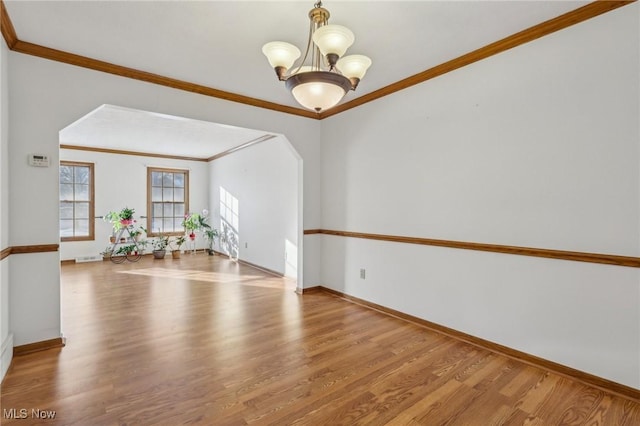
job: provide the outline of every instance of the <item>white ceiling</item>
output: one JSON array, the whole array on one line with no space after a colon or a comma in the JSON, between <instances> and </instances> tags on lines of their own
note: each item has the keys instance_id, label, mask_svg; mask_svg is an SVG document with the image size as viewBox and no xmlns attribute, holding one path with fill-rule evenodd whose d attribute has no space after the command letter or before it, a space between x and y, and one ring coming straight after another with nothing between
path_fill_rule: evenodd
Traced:
<instances>
[{"instance_id":1,"label":"white ceiling","mask_svg":"<svg viewBox=\"0 0 640 426\"><path fill-rule=\"evenodd\" d=\"M23 1L4 0L7 10L20 40L218 89L290 106L299 107L275 75L260 50L267 41L278 40L291 42L304 51L308 29L308 12L313 6L313 1ZM584 5L587 1L335 1L327 0L322 3L331 13L330 23L346 25L356 34L356 41L347 53L360 53L371 57L373 64L355 92L350 92L344 100L350 100L420 72L515 33ZM221 151L207 136L203 136L208 144L206 149L194 148L194 152L210 156ZM186 121L166 119L161 128L178 127L177 131L184 131ZM122 109L105 108L102 112L119 119L126 115ZM156 127L159 117L145 117ZM200 128L190 133L201 134L205 126L199 122ZM99 116L95 121L104 122L106 116ZM246 142L253 137L239 137ZM222 134L229 136L228 128ZM131 117L125 119L131 124ZM103 142L113 144L113 140Z\"/></svg>"},{"instance_id":2,"label":"white ceiling","mask_svg":"<svg viewBox=\"0 0 640 426\"><path fill-rule=\"evenodd\" d=\"M226 125L110 105L103 105L60 131L60 144L116 150L161 154L182 157L208 158L214 155L237 147L264 136L265 132Z\"/></svg>"}]
</instances>

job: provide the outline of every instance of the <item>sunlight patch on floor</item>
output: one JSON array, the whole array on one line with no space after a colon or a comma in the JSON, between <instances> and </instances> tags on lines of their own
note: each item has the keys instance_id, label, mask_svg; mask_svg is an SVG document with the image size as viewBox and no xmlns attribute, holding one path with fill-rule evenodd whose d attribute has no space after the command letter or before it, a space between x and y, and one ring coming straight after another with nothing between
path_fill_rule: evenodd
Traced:
<instances>
[{"instance_id":1,"label":"sunlight patch on floor","mask_svg":"<svg viewBox=\"0 0 640 426\"><path fill-rule=\"evenodd\" d=\"M275 277L271 278L257 275L217 272L196 270L180 270L165 268L156 267L123 271L118 271L117 273L148 276L160 278L167 278L193 280L217 283L234 283L256 287L275 288L282 288L289 287L285 279Z\"/></svg>"}]
</instances>

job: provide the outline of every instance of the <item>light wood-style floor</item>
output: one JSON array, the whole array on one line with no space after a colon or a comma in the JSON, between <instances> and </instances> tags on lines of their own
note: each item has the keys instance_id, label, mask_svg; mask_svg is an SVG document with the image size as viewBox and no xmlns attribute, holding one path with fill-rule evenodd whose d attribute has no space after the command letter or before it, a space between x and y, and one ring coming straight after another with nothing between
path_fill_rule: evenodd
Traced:
<instances>
[{"instance_id":1,"label":"light wood-style floor","mask_svg":"<svg viewBox=\"0 0 640 426\"><path fill-rule=\"evenodd\" d=\"M63 329L68 342L65 348L16 357L1 387L1 405L4 414L8 410L55 410L55 418L41 424L72 425L249 425L640 425L640 405L450 338L322 292L296 295L289 282L218 256L199 254L157 261L147 257L134 264L115 265L108 262L66 265L62 269ZM14 420L3 418L2 424L34 424L36 419Z\"/></svg>"}]
</instances>

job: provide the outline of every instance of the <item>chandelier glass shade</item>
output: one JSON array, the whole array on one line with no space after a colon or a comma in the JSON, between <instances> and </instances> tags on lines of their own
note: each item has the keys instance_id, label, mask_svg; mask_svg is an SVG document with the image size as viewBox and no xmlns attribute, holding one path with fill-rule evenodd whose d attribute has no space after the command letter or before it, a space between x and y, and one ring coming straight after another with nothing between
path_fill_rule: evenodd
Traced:
<instances>
[{"instance_id":1,"label":"chandelier glass shade","mask_svg":"<svg viewBox=\"0 0 640 426\"><path fill-rule=\"evenodd\" d=\"M266 43L262 49L270 64L275 70L279 80L283 81L298 103L304 107L317 112L321 112L338 104L349 90L355 90L371 64L371 60L363 55L343 56L355 40L354 34L345 26L328 24L329 13L319 0L309 14L310 24L309 37L305 54L300 64L293 66L302 53L297 47L287 42L277 41ZM310 64L305 64L308 58Z\"/></svg>"}]
</instances>

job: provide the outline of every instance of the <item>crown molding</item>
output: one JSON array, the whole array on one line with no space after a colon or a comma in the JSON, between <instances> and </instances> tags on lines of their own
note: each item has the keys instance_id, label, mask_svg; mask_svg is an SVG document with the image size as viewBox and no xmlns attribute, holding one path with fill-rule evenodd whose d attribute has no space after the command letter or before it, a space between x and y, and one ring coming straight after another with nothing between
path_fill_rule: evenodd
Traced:
<instances>
[{"instance_id":1,"label":"crown molding","mask_svg":"<svg viewBox=\"0 0 640 426\"><path fill-rule=\"evenodd\" d=\"M60 144L60 149L74 150L112 154L138 156L179 160L202 162L210 162L252 146L272 139L276 137L276 135L266 134L264 135L222 152L210 157L192 157L164 154L159 154L144 152L95 147L91 147L65 144Z\"/></svg>"},{"instance_id":2,"label":"crown molding","mask_svg":"<svg viewBox=\"0 0 640 426\"><path fill-rule=\"evenodd\" d=\"M124 150L82 146L65 144L60 144L60 149L64 149L85 151L112 154L127 155L148 157L172 159L179 160L191 161L208 162L207 158L192 157L164 154L159 154L143 152Z\"/></svg>"},{"instance_id":3,"label":"crown molding","mask_svg":"<svg viewBox=\"0 0 640 426\"><path fill-rule=\"evenodd\" d=\"M259 143L267 141L276 137L276 135L266 134L264 135L249 141L236 147L232 148L208 158L205 160L210 162L218 159L233 153L249 147Z\"/></svg>"},{"instance_id":4,"label":"crown molding","mask_svg":"<svg viewBox=\"0 0 640 426\"><path fill-rule=\"evenodd\" d=\"M229 101L303 117L321 120L394 93L515 47L637 1L638 0L597 0L579 8L534 26L444 63L364 95L319 114L305 109L292 107L192 83L102 61L20 40L17 35L3 1L0 0L0 23L2 27L2 34L9 49L13 51L129 78Z\"/></svg>"},{"instance_id":5,"label":"crown molding","mask_svg":"<svg viewBox=\"0 0 640 426\"><path fill-rule=\"evenodd\" d=\"M4 39L9 49L13 49L18 40L16 32L6 9L4 2L0 0L0 29Z\"/></svg>"},{"instance_id":6,"label":"crown molding","mask_svg":"<svg viewBox=\"0 0 640 426\"><path fill-rule=\"evenodd\" d=\"M405 89L484 59L550 34L576 24L634 2L637 0L616 1L598 0L529 28L490 44L429 69L342 104L320 113L320 120Z\"/></svg>"}]
</instances>

